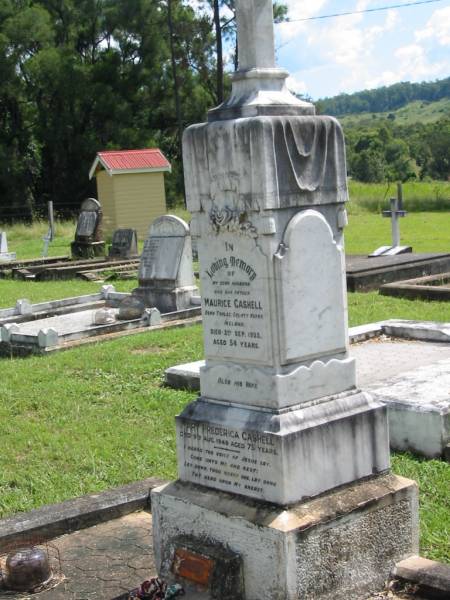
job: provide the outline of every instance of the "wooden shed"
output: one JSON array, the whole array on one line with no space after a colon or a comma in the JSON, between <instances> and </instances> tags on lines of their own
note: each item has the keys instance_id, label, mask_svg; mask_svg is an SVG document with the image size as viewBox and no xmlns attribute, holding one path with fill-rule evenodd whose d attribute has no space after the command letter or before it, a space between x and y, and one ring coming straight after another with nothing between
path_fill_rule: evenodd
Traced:
<instances>
[{"instance_id":1,"label":"wooden shed","mask_svg":"<svg viewBox=\"0 0 450 600\"><path fill-rule=\"evenodd\" d=\"M131 228L136 230L139 238L147 237L149 227L156 218L167 213L164 178L166 172L171 172L171 165L159 149L142 149L144 150L104 151L98 153L89 174L90 180L96 175L98 197L103 211L103 231L105 236L111 236L114 230L121 228Z\"/></svg>"}]
</instances>

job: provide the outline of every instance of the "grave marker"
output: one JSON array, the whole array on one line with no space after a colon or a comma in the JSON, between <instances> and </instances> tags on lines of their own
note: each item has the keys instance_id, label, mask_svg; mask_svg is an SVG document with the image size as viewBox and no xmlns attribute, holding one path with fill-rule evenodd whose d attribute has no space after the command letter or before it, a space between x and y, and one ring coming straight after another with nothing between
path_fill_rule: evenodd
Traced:
<instances>
[{"instance_id":1,"label":"grave marker","mask_svg":"<svg viewBox=\"0 0 450 600\"><path fill-rule=\"evenodd\" d=\"M8 252L7 236L6 232L0 232L0 262L11 262L16 260L16 253Z\"/></svg>"},{"instance_id":2,"label":"grave marker","mask_svg":"<svg viewBox=\"0 0 450 600\"><path fill-rule=\"evenodd\" d=\"M179 537L190 540L190 550L211 559L214 553L205 546L230 549L241 560L245 592L214 591L208 583L203 590L207 599L290 600L305 598L339 599L361 597L375 587L382 588L396 559L417 551L415 485L390 476L386 408L356 387L354 360L349 357L343 240L346 215L347 186L344 139L340 125L330 117L315 117L313 105L295 100L284 87L287 73L274 67L273 15L272 0L241 0L236 2L240 64L230 100L209 113L209 122L188 128L183 141L187 203L192 216L191 233L198 240L206 362L201 371L201 395L176 418L179 481L152 491L155 557L160 576L171 579L180 547ZM198 581L186 574L187 599L198 598ZM403 533L386 542L393 520ZM377 518L370 517L363 506L377 511ZM340 522L341 506L345 506L345 525ZM377 557L363 557L366 547Z\"/></svg>"},{"instance_id":3,"label":"grave marker","mask_svg":"<svg viewBox=\"0 0 450 600\"><path fill-rule=\"evenodd\" d=\"M122 258L126 259L134 257L138 255L137 234L135 229L118 229L113 233L112 244L109 249L109 258Z\"/></svg>"},{"instance_id":4,"label":"grave marker","mask_svg":"<svg viewBox=\"0 0 450 600\"><path fill-rule=\"evenodd\" d=\"M105 243L102 239L101 225L102 219L102 211L100 203L93 198L89 198L82 203L80 214L78 218L74 242L71 243L72 258L91 258L105 255Z\"/></svg>"},{"instance_id":5,"label":"grave marker","mask_svg":"<svg viewBox=\"0 0 450 600\"><path fill-rule=\"evenodd\" d=\"M407 214L403 207L403 191L402 184L398 184L397 189L398 189L397 198L390 198L390 210L383 211L382 216L391 219L392 245L390 246L383 246L374 251L369 257L386 256L393 256L412 252L412 248L408 246L400 246L400 218L404 218Z\"/></svg>"},{"instance_id":6,"label":"grave marker","mask_svg":"<svg viewBox=\"0 0 450 600\"><path fill-rule=\"evenodd\" d=\"M182 219L170 215L166 215L155 220L151 226L141 257L139 271L139 287L132 292L144 301L146 306L155 307L163 313L191 308L191 297L199 292L194 283L191 241L189 227Z\"/></svg>"}]
</instances>

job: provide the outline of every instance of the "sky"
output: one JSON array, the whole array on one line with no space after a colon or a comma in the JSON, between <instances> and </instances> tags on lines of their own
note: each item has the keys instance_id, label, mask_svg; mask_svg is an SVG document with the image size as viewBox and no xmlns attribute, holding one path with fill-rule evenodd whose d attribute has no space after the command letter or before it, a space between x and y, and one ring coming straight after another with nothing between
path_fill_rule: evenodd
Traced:
<instances>
[{"instance_id":1,"label":"sky","mask_svg":"<svg viewBox=\"0 0 450 600\"><path fill-rule=\"evenodd\" d=\"M292 22L276 25L277 62L279 66L287 69L291 74L288 84L292 91L309 95L315 100L325 97L388 85L402 81L429 81L450 76L450 0L445 0L431 4L391 9L383 12L361 14L323 20L295 22L295 19L409 3L415 0L282 0L289 6L289 16Z\"/></svg>"}]
</instances>

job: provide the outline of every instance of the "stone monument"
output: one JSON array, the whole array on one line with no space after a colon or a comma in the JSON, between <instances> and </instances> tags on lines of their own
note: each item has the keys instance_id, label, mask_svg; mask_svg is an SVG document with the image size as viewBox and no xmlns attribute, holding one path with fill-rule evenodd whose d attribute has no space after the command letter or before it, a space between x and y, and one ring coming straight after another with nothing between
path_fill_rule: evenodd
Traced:
<instances>
[{"instance_id":1,"label":"stone monument","mask_svg":"<svg viewBox=\"0 0 450 600\"><path fill-rule=\"evenodd\" d=\"M6 232L0 232L0 262L11 262L16 260L16 253L8 252L7 236Z\"/></svg>"},{"instance_id":2,"label":"stone monument","mask_svg":"<svg viewBox=\"0 0 450 600\"><path fill-rule=\"evenodd\" d=\"M407 253L412 253L412 247L408 246L401 246L400 241L400 218L406 217L407 213L403 206L403 187L401 183L397 183L397 197L391 198L390 201L390 210L383 210L382 215L385 218L390 218L391 222L392 246L383 246L374 251L369 257L388 256L394 256Z\"/></svg>"},{"instance_id":3,"label":"stone monument","mask_svg":"<svg viewBox=\"0 0 450 600\"><path fill-rule=\"evenodd\" d=\"M105 255L105 243L102 239L101 223L102 221L102 211L100 203L92 197L82 202L80 214L78 218L74 242L71 245L72 256L74 259L91 258L97 257Z\"/></svg>"},{"instance_id":4,"label":"stone monument","mask_svg":"<svg viewBox=\"0 0 450 600\"><path fill-rule=\"evenodd\" d=\"M137 233L135 229L126 229L122 228L115 231L114 232L112 240L112 244L109 248L109 252L108 254L109 258L129 259L138 255Z\"/></svg>"},{"instance_id":5,"label":"stone monument","mask_svg":"<svg viewBox=\"0 0 450 600\"><path fill-rule=\"evenodd\" d=\"M133 295L141 298L147 307L156 307L162 314L191 308L191 297L199 293L194 282L191 241L189 227L183 220L175 216L167 215L158 218L152 224L141 257L138 277L140 286L133 291Z\"/></svg>"},{"instance_id":6,"label":"stone monument","mask_svg":"<svg viewBox=\"0 0 450 600\"><path fill-rule=\"evenodd\" d=\"M188 597L227 600L359 599L383 586L395 562L417 552L417 487L413 482L390 475L388 428L385 407L356 387L354 360L349 357L343 235L346 219L347 184L344 137L339 123L333 118L315 116L314 107L293 97L285 88L286 72L275 67L272 0L241 0L236 2L241 67L234 78L231 99L209 113L209 123L189 127L183 141L188 210L192 213L191 234L198 239L206 365L201 371L201 395L176 418L179 480L152 492L155 555L160 576L184 583Z\"/></svg>"}]
</instances>

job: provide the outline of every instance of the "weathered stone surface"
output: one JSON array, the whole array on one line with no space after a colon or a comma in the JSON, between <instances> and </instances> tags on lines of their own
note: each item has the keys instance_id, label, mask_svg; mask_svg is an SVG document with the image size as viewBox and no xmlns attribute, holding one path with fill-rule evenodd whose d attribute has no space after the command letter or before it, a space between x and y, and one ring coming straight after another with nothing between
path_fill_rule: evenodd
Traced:
<instances>
[{"instance_id":1,"label":"weathered stone surface","mask_svg":"<svg viewBox=\"0 0 450 600\"><path fill-rule=\"evenodd\" d=\"M275 270L280 282L278 287L279 301L279 316L281 339L281 359L283 365L329 355L345 354L348 348L347 307L344 279L345 271L343 249L335 243L333 233L326 220L321 214L310 209L299 213L291 220L284 234L280 251L275 256ZM320 255L320 261L315 260Z\"/></svg>"},{"instance_id":2,"label":"weathered stone surface","mask_svg":"<svg viewBox=\"0 0 450 600\"><path fill-rule=\"evenodd\" d=\"M343 256L343 230L346 224L347 179L343 133L336 119L312 116L314 107L289 100L284 88L286 73L274 67L272 0L237 0L236 11L241 62L234 80L231 98L209 114L209 123L188 128L183 139L187 205L192 215L191 234L198 240L206 361L201 373L201 398L187 406L177 420L177 444L180 481L153 494L155 548L159 573L170 576L170 550L179 535L226 546L243 558L246 600L345 599L369 593L374 586L381 587L396 556L409 556L417 544L417 503L415 487L405 494L392 491L371 497L372 513L365 519L363 498L342 519L332 519L332 489L389 470L389 452L386 409L356 389L354 362L349 356ZM290 524L292 514L284 507L323 493L327 524L310 522L309 532ZM362 568L355 562L355 575L348 575L347 563L354 554L365 560ZM255 527L250 520L248 506L259 518L265 516ZM404 531L390 531L400 523ZM364 539L361 550L354 545ZM310 542L316 532L318 543Z\"/></svg>"},{"instance_id":3,"label":"weathered stone surface","mask_svg":"<svg viewBox=\"0 0 450 600\"><path fill-rule=\"evenodd\" d=\"M150 490L163 484L162 479L150 478L141 481L105 491L92 494L57 504L44 506L38 509L0 520L0 551L7 547L16 547L29 539L49 540L55 537L96 525L142 509L148 509L150 505Z\"/></svg>"},{"instance_id":4,"label":"weathered stone surface","mask_svg":"<svg viewBox=\"0 0 450 600\"><path fill-rule=\"evenodd\" d=\"M82 203L80 215L79 215L75 237L76 240L81 241L85 238L89 241L99 241L96 237L98 233L100 216L101 216L101 206L99 202L93 198L89 198Z\"/></svg>"},{"instance_id":5,"label":"weathered stone surface","mask_svg":"<svg viewBox=\"0 0 450 600\"><path fill-rule=\"evenodd\" d=\"M392 574L396 578L414 584L419 587L419 593L423 592L427 598L440 599L444 600L450 598L450 565L430 560L416 556L407 559L396 564Z\"/></svg>"},{"instance_id":6,"label":"weathered stone surface","mask_svg":"<svg viewBox=\"0 0 450 600\"><path fill-rule=\"evenodd\" d=\"M450 442L450 400L448 391L450 387L450 359L439 361L433 364L419 367L413 370L371 385L368 389L376 399L386 404L389 410L389 423L391 447L397 450L404 451L408 450L432 458L440 457L444 454L445 448Z\"/></svg>"},{"instance_id":7,"label":"weathered stone surface","mask_svg":"<svg viewBox=\"0 0 450 600\"><path fill-rule=\"evenodd\" d=\"M191 242L188 225L181 219L170 215L166 215L155 220L150 228L149 236L144 245L139 268L139 287L134 290L133 294L142 299L147 307L156 307L162 314L190 308L192 296L198 293L194 280Z\"/></svg>"},{"instance_id":8,"label":"weathered stone surface","mask_svg":"<svg viewBox=\"0 0 450 600\"><path fill-rule=\"evenodd\" d=\"M190 404L177 419L178 461L180 479L226 491L283 505L291 504L361 478L389 470L388 437L385 408L362 392L325 399L319 404L279 413L261 412L240 407L214 404L200 400Z\"/></svg>"},{"instance_id":9,"label":"weathered stone surface","mask_svg":"<svg viewBox=\"0 0 450 600\"><path fill-rule=\"evenodd\" d=\"M245 600L295 600L299 598L323 600L347 600L367 597L371 592L382 590L394 563L418 552L417 486L411 481L390 475L366 482L351 485L327 495L287 509L190 484L176 483L152 491L152 511L154 523L155 559L159 574L169 577L171 540L182 530L186 535L222 543L241 556L245 567Z\"/></svg>"},{"instance_id":10,"label":"weathered stone surface","mask_svg":"<svg viewBox=\"0 0 450 600\"><path fill-rule=\"evenodd\" d=\"M96 325L103 325L116 322L116 314L114 310L104 308L99 310L94 313L93 324Z\"/></svg>"},{"instance_id":11,"label":"weathered stone surface","mask_svg":"<svg viewBox=\"0 0 450 600\"><path fill-rule=\"evenodd\" d=\"M46 328L39 331L37 336L38 340L38 344L40 348L46 348L56 346L59 344L59 335L57 330L53 328Z\"/></svg>"},{"instance_id":12,"label":"weathered stone surface","mask_svg":"<svg viewBox=\"0 0 450 600\"><path fill-rule=\"evenodd\" d=\"M131 295L120 302L119 308L118 319L121 320L128 320L141 319L145 312L145 305L141 299L135 296Z\"/></svg>"},{"instance_id":13,"label":"weathered stone surface","mask_svg":"<svg viewBox=\"0 0 450 600\"><path fill-rule=\"evenodd\" d=\"M82 203L80 214L78 218L75 238L71 245L72 258L93 258L105 254L105 244L102 238L101 224L102 222L102 212L100 203L91 197Z\"/></svg>"},{"instance_id":14,"label":"weathered stone surface","mask_svg":"<svg viewBox=\"0 0 450 600\"><path fill-rule=\"evenodd\" d=\"M130 258L138 254L137 237L137 232L133 229L119 229L113 232L112 244L109 249L109 258Z\"/></svg>"},{"instance_id":15,"label":"weathered stone surface","mask_svg":"<svg viewBox=\"0 0 450 600\"><path fill-rule=\"evenodd\" d=\"M257 117L191 126L184 134L184 156L187 204L190 212L211 211L211 200L222 210L224 204L234 210L243 213L250 208L255 211L330 204L343 204L348 200L345 170L345 148L342 130L338 122L330 117Z\"/></svg>"}]
</instances>

